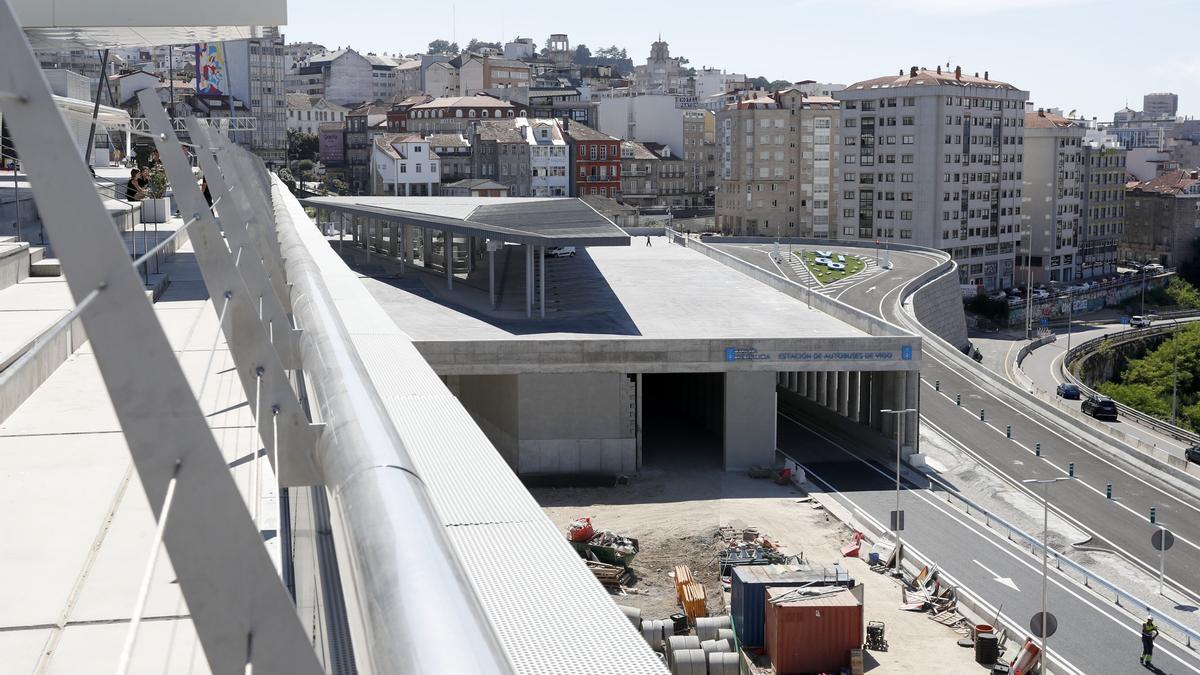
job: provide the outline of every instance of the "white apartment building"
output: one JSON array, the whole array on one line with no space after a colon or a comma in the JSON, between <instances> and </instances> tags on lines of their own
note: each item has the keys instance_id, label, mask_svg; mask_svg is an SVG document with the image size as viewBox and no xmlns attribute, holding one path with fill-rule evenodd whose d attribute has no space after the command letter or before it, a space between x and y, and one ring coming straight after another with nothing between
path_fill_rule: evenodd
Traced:
<instances>
[{"instance_id":1,"label":"white apartment building","mask_svg":"<svg viewBox=\"0 0 1200 675\"><path fill-rule=\"evenodd\" d=\"M1085 134L1083 126L1063 116L1059 110L1040 110L1025 114L1023 166L1023 207L1022 216L1025 230L1031 238L1030 251L1025 249L1027 241L1018 241L1016 264L1018 268L1017 283L1045 284L1055 282L1070 282L1076 280L1077 256L1077 237L1080 232L1083 197L1083 152L1081 147ZM1027 260L1031 269L1025 269Z\"/></svg>"},{"instance_id":2,"label":"white apartment building","mask_svg":"<svg viewBox=\"0 0 1200 675\"><path fill-rule=\"evenodd\" d=\"M617 138L642 142L652 142L675 148L684 148L684 115L696 107L688 97L649 94L645 95L613 96L600 98L598 102L598 125L601 132Z\"/></svg>"},{"instance_id":3,"label":"white apartment building","mask_svg":"<svg viewBox=\"0 0 1200 675\"><path fill-rule=\"evenodd\" d=\"M748 81L747 75L742 74L728 73L722 69L705 67L697 70L695 76L695 96L702 101L708 98L725 92L735 87L734 86Z\"/></svg>"},{"instance_id":4,"label":"white apartment building","mask_svg":"<svg viewBox=\"0 0 1200 675\"><path fill-rule=\"evenodd\" d=\"M373 140L371 162L374 186L373 194L400 196L434 196L441 180L440 157L433 151L428 142L419 135L395 134L383 134Z\"/></svg>"},{"instance_id":5,"label":"white apartment building","mask_svg":"<svg viewBox=\"0 0 1200 675\"><path fill-rule=\"evenodd\" d=\"M1088 128L1083 143L1083 185L1082 222L1077 234L1076 277L1087 280L1116 274L1120 242L1125 230L1125 214L1127 151L1116 138L1094 128Z\"/></svg>"},{"instance_id":6,"label":"white apartment building","mask_svg":"<svg viewBox=\"0 0 1200 675\"><path fill-rule=\"evenodd\" d=\"M959 69L943 71L940 66L935 70L913 67L896 75L858 82L833 94L841 103L841 170L838 224L841 237L914 244L946 250L959 264L960 283L995 289L1014 285L1016 244L1021 237L1025 104L1030 94L1010 84L990 79L989 73L966 75Z\"/></svg>"},{"instance_id":7,"label":"white apartment building","mask_svg":"<svg viewBox=\"0 0 1200 675\"><path fill-rule=\"evenodd\" d=\"M516 119L517 130L523 134L529 146L531 175L531 195L537 197L570 196L570 163L568 145L563 135L559 120L552 119L531 119L522 117Z\"/></svg>"},{"instance_id":8,"label":"white apartment building","mask_svg":"<svg viewBox=\"0 0 1200 675\"><path fill-rule=\"evenodd\" d=\"M318 134L320 125L327 122L344 122L349 109L327 100L322 97L290 92L287 96L287 129L314 135Z\"/></svg>"}]
</instances>

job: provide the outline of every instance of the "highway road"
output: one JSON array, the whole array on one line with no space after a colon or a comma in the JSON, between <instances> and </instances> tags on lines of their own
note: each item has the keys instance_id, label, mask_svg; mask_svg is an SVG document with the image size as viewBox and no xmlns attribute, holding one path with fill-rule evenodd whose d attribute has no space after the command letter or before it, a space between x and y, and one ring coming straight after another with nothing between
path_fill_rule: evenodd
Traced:
<instances>
[{"instance_id":1,"label":"highway road","mask_svg":"<svg viewBox=\"0 0 1200 675\"><path fill-rule=\"evenodd\" d=\"M924 558L935 560L943 574L952 583L968 589L993 616L999 611L1010 624L1025 626L1040 607L1041 569L1037 559L1011 544L1001 532L988 528L958 511L924 483L906 483L901 497L906 523L902 538L909 549ZM813 483L827 490L857 517L874 521L877 527L885 530L895 499L893 470L862 456L851 425L832 420L813 405L812 415L780 413L778 429L780 450L803 464ZM1139 624L1119 608L1097 598L1050 565L1046 606L1058 618L1059 630L1049 641L1050 667L1055 673L1123 673L1146 672L1136 661L1140 651ZM1155 647L1155 665L1164 673L1200 673L1200 662L1192 651L1160 639Z\"/></svg>"},{"instance_id":2,"label":"highway road","mask_svg":"<svg viewBox=\"0 0 1200 675\"><path fill-rule=\"evenodd\" d=\"M983 367L938 354L927 341L922 354L921 422L1006 479L1014 489L1024 491L1040 503L1040 493L1032 494L1020 481L1067 476L1069 464L1074 464L1076 480L1053 486L1051 509L1077 527L1095 535L1089 545L1115 551L1157 578L1160 558L1149 542L1156 526L1149 524L1149 509L1155 506L1159 520L1174 532L1178 541L1165 560L1166 579L1187 604L1200 605L1200 513L1195 496L1184 494L1145 474L1129 462L1116 461L1111 453L1092 447L1067 426L1039 412L1030 412L1016 394L997 396L981 384ZM902 326L898 297L905 283L939 263L933 255L921 253L891 252L893 268L838 290L833 297ZM722 249L769 269L768 245L721 245ZM1114 499L1106 499L1106 485L1113 483ZM863 255L874 255L874 248L860 249ZM1102 433L1105 427L1097 421L1096 429ZM1012 439L1005 435L1011 425ZM840 244L838 250L853 250ZM983 409L986 421L978 419Z\"/></svg>"}]
</instances>

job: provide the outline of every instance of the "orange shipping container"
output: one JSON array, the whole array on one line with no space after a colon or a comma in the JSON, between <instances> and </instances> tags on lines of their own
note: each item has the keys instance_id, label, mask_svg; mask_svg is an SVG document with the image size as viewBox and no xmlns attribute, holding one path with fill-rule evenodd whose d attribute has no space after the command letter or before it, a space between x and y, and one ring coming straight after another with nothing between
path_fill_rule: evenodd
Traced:
<instances>
[{"instance_id":1,"label":"orange shipping container","mask_svg":"<svg viewBox=\"0 0 1200 675\"><path fill-rule=\"evenodd\" d=\"M863 607L851 592L842 588L824 587L794 588L768 587L765 620L765 648L778 675L797 675L807 673L835 672L850 665L850 650L861 647L863 639ZM823 591L820 595L803 595Z\"/></svg>"}]
</instances>

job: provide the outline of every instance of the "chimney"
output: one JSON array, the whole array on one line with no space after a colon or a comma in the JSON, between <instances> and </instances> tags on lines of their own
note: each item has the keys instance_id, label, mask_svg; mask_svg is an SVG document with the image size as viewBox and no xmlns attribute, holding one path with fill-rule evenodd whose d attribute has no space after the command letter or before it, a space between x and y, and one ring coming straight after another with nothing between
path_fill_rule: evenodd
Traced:
<instances>
[{"instance_id":1,"label":"chimney","mask_svg":"<svg viewBox=\"0 0 1200 675\"><path fill-rule=\"evenodd\" d=\"M977 80L979 78L979 74L977 71L974 76Z\"/></svg>"},{"instance_id":2,"label":"chimney","mask_svg":"<svg viewBox=\"0 0 1200 675\"><path fill-rule=\"evenodd\" d=\"M1038 116L1041 117L1045 117L1045 113L1044 109L1040 108L1038 110Z\"/></svg>"},{"instance_id":3,"label":"chimney","mask_svg":"<svg viewBox=\"0 0 1200 675\"><path fill-rule=\"evenodd\" d=\"M941 75L942 71L940 64L939 64L936 69L937 74L940 75Z\"/></svg>"},{"instance_id":4,"label":"chimney","mask_svg":"<svg viewBox=\"0 0 1200 675\"><path fill-rule=\"evenodd\" d=\"M989 80L989 71L984 70L984 78L985 80Z\"/></svg>"},{"instance_id":5,"label":"chimney","mask_svg":"<svg viewBox=\"0 0 1200 675\"><path fill-rule=\"evenodd\" d=\"M899 76L901 76L902 77L904 72L903 69L900 69L899 72Z\"/></svg>"},{"instance_id":6,"label":"chimney","mask_svg":"<svg viewBox=\"0 0 1200 675\"><path fill-rule=\"evenodd\" d=\"M957 80L961 80L962 74L961 70L961 66L956 66L955 69L955 76Z\"/></svg>"},{"instance_id":7,"label":"chimney","mask_svg":"<svg viewBox=\"0 0 1200 675\"><path fill-rule=\"evenodd\" d=\"M914 78L917 76L918 68L917 66L912 66L910 70L910 77Z\"/></svg>"}]
</instances>

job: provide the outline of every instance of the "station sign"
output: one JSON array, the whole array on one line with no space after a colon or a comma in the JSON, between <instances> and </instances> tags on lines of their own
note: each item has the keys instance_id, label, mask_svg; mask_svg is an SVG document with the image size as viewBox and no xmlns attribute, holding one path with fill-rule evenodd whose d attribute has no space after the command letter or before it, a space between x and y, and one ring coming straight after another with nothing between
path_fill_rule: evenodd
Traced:
<instances>
[{"instance_id":1,"label":"station sign","mask_svg":"<svg viewBox=\"0 0 1200 675\"><path fill-rule=\"evenodd\" d=\"M724 351L725 362L748 361L813 362L827 362L831 361L854 362L869 361L874 362L900 360L913 360L913 349L911 345L904 345L897 351L761 351L755 348L726 347Z\"/></svg>"}]
</instances>

